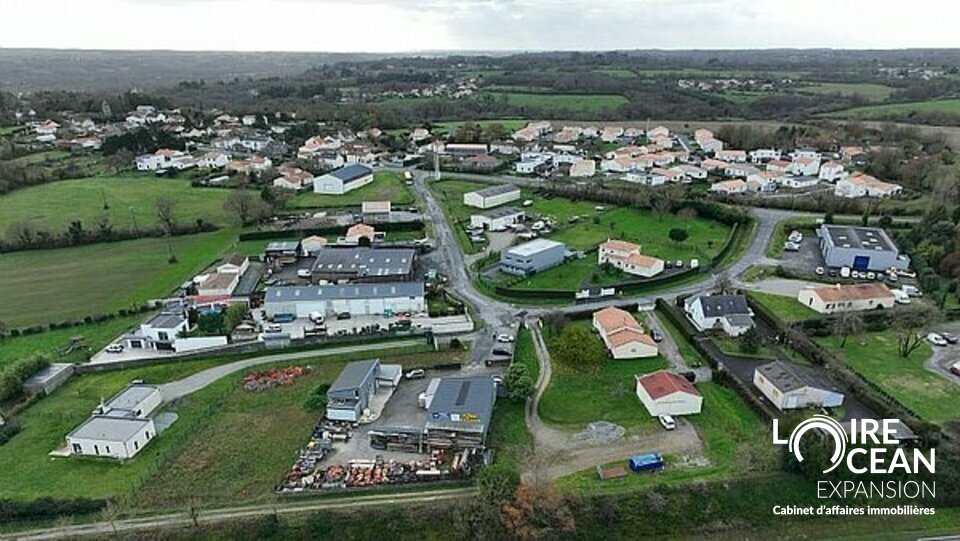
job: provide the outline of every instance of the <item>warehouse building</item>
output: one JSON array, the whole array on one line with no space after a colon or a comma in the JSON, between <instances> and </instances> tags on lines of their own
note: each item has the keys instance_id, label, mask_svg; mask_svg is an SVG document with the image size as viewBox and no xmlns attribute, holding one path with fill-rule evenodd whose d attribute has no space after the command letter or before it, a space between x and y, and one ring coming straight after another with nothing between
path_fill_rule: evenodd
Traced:
<instances>
[{"instance_id":1,"label":"warehouse building","mask_svg":"<svg viewBox=\"0 0 960 541\"><path fill-rule=\"evenodd\" d=\"M425 442L430 449L472 449L483 448L491 420L496 396L495 384L490 376L474 376L472 377L452 377L442 378L430 400L425 427Z\"/></svg>"},{"instance_id":2,"label":"warehouse building","mask_svg":"<svg viewBox=\"0 0 960 541\"><path fill-rule=\"evenodd\" d=\"M754 374L754 384L780 411L810 407L840 407L845 397L835 386L811 368L781 361L776 361L756 368Z\"/></svg>"},{"instance_id":3,"label":"warehouse building","mask_svg":"<svg viewBox=\"0 0 960 541\"><path fill-rule=\"evenodd\" d=\"M506 273L524 276L540 272L563 263L565 259L566 249L562 243L546 239L535 239L535 240L506 249L501 254L500 269Z\"/></svg>"},{"instance_id":4,"label":"warehouse building","mask_svg":"<svg viewBox=\"0 0 960 541\"><path fill-rule=\"evenodd\" d=\"M335 247L328 246L317 251L315 260L311 269L311 278L313 282L325 281L334 283L342 281L359 282L409 281L413 278L416 250L407 248Z\"/></svg>"},{"instance_id":5,"label":"warehouse building","mask_svg":"<svg viewBox=\"0 0 960 541\"><path fill-rule=\"evenodd\" d=\"M313 311L329 315L343 313L354 315L378 315L403 312L421 313L426 311L424 283L420 282L395 282L397 283L336 285L320 286L281 286L267 288L264 299L264 309L269 319L279 314L292 314L298 317L308 317Z\"/></svg>"},{"instance_id":6,"label":"warehouse building","mask_svg":"<svg viewBox=\"0 0 960 541\"><path fill-rule=\"evenodd\" d=\"M525 215L524 211L512 206L488 210L471 216L471 220L470 224L472 228L482 228L489 231L503 231L512 225L523 222Z\"/></svg>"},{"instance_id":7,"label":"warehouse building","mask_svg":"<svg viewBox=\"0 0 960 541\"><path fill-rule=\"evenodd\" d=\"M514 201L519 200L521 196L520 188L510 185L496 185L463 194L463 204L469 206L484 209L492 208L501 205Z\"/></svg>"},{"instance_id":8,"label":"warehouse building","mask_svg":"<svg viewBox=\"0 0 960 541\"><path fill-rule=\"evenodd\" d=\"M374 178L373 169L365 165L359 164L354 164L339 168L329 173L313 179L313 184L314 192L318 193L334 195L341 195L358 188L373 182Z\"/></svg>"},{"instance_id":9,"label":"warehouse building","mask_svg":"<svg viewBox=\"0 0 960 541\"><path fill-rule=\"evenodd\" d=\"M877 228L822 224L818 230L820 248L827 267L848 267L860 271L885 271L891 268L906 270L910 265L910 259L906 254L901 254L893 241L883 229Z\"/></svg>"},{"instance_id":10,"label":"warehouse building","mask_svg":"<svg viewBox=\"0 0 960 541\"><path fill-rule=\"evenodd\" d=\"M379 379L380 363L379 359L352 362L347 364L327 391L327 400L326 415L328 419L354 422L359 421L369 407L370 399L379 387Z\"/></svg>"}]
</instances>

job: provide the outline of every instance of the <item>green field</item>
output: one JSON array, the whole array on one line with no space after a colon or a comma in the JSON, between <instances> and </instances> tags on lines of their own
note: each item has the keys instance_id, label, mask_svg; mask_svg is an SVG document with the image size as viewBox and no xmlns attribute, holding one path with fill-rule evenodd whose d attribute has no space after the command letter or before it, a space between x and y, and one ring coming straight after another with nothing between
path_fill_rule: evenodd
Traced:
<instances>
[{"instance_id":1,"label":"green field","mask_svg":"<svg viewBox=\"0 0 960 541\"><path fill-rule=\"evenodd\" d=\"M351 354L296 362L302 365L313 365L317 371L294 385L251 394L239 388L244 372L228 376L167 408L180 416L176 423L134 459L121 463L97 459L51 458L47 453L64 444L64 436L83 421L102 397L112 395L135 378L157 384L178 379L223 362L216 358L79 376L26 410L19 418L23 430L0 449L0 471L11 472L0 485L0 498L23 500L43 497L62 498L118 498L123 507L165 506L181 509L196 495L207 501L235 501L272 498L272 487L292 462L296 451L305 443L316 417L301 410L301 402L318 382L332 382L345 361L368 357L366 352ZM399 362L421 361L419 352L426 346L379 351L379 357L418 354L399 358Z\"/></svg>"},{"instance_id":2,"label":"green field","mask_svg":"<svg viewBox=\"0 0 960 541\"><path fill-rule=\"evenodd\" d=\"M363 201L390 201L396 206L413 204L415 199L413 194L404 183L400 174L392 172L377 172L373 182L342 195L331 195L308 192L297 195L287 204L289 208L325 208L348 207L360 207Z\"/></svg>"},{"instance_id":3,"label":"green field","mask_svg":"<svg viewBox=\"0 0 960 541\"><path fill-rule=\"evenodd\" d=\"M55 162L71 156L70 152L62 150L49 150L25 155L8 161L14 164L21 165L38 164L46 162Z\"/></svg>"},{"instance_id":4,"label":"green field","mask_svg":"<svg viewBox=\"0 0 960 541\"><path fill-rule=\"evenodd\" d=\"M821 318L821 314L802 304L796 298L792 297L761 292L749 291L747 295L767 307L784 322L789 323Z\"/></svg>"},{"instance_id":5,"label":"green field","mask_svg":"<svg viewBox=\"0 0 960 541\"><path fill-rule=\"evenodd\" d=\"M604 69L600 69L594 70L595 73L599 73L605 75L618 78L633 78L638 76L634 71L630 69L620 68L606 68Z\"/></svg>"},{"instance_id":6,"label":"green field","mask_svg":"<svg viewBox=\"0 0 960 541\"><path fill-rule=\"evenodd\" d=\"M536 93L500 92L491 92L488 94L498 99L504 99L511 105L516 107L533 109L551 114L561 114L567 112L572 112L588 114L598 114L605 110L614 109L628 102L624 96L613 94L558 94Z\"/></svg>"},{"instance_id":7,"label":"green field","mask_svg":"<svg viewBox=\"0 0 960 541\"><path fill-rule=\"evenodd\" d=\"M526 126L530 120L522 119L507 119L487 119L471 121L458 121L438 122L432 124L433 132L448 132L453 129L461 126L465 124L473 124L485 128L494 125L500 125L507 131L512 132L520 129Z\"/></svg>"},{"instance_id":8,"label":"green field","mask_svg":"<svg viewBox=\"0 0 960 541\"><path fill-rule=\"evenodd\" d=\"M462 251L467 254L473 254L482 251L485 245L474 244L468 236L463 226L458 225L458 221L465 222L465 226L469 226L470 215L478 210L463 204L463 194L475 190L488 186L487 184L475 182L447 180L436 182L431 182L430 187L437 196L438 201L443 205L445 214L448 220Z\"/></svg>"},{"instance_id":9,"label":"green field","mask_svg":"<svg viewBox=\"0 0 960 541\"><path fill-rule=\"evenodd\" d=\"M94 352L105 346L122 333L132 328L145 319L146 314L132 316L112 319L99 323L86 324L81 326L18 337L8 337L0 341L0 370L6 364L14 360L36 354L49 355L53 362L82 362L86 360L86 352L78 351L62 356L59 351L69 345L72 337L82 337L85 344Z\"/></svg>"},{"instance_id":10,"label":"green field","mask_svg":"<svg viewBox=\"0 0 960 541\"><path fill-rule=\"evenodd\" d=\"M170 238L153 238L53 250L40 250L8 253L0 256L0 319L13 327L82 318L87 315L110 312L168 294L185 281L214 261L236 242L236 230L227 229L216 232ZM179 262L169 264L168 242Z\"/></svg>"},{"instance_id":11,"label":"green field","mask_svg":"<svg viewBox=\"0 0 960 541\"><path fill-rule=\"evenodd\" d=\"M893 91L893 88L885 85L869 83L818 83L813 85L801 87L798 92L828 95L838 94L844 96L852 96L857 95L871 101L881 101L887 99Z\"/></svg>"},{"instance_id":12,"label":"green field","mask_svg":"<svg viewBox=\"0 0 960 541\"><path fill-rule=\"evenodd\" d=\"M15 191L0 197L0 234L4 234L12 224L27 222L37 227L54 232L63 232L73 220L80 220L86 230L94 230L99 220L106 216L116 228L131 229L134 219L140 228L158 224L155 202L160 196L168 196L176 201L174 213L178 222L186 224L202 219L221 225L230 225L223 204L231 191L221 189L193 188L188 181L179 179L159 179L149 176L132 175L123 177L97 177L55 182ZM108 208L104 209L104 198Z\"/></svg>"},{"instance_id":13,"label":"green field","mask_svg":"<svg viewBox=\"0 0 960 541\"><path fill-rule=\"evenodd\" d=\"M835 117L865 119L908 115L916 113L935 113L960 114L960 99L939 99L920 102L912 102L878 105L858 107L830 113L829 116Z\"/></svg>"},{"instance_id":14,"label":"green field","mask_svg":"<svg viewBox=\"0 0 960 541\"><path fill-rule=\"evenodd\" d=\"M892 330L880 333L866 333L861 337L849 337L844 348L839 348L841 338L836 336L815 338L817 342L836 354L855 370L890 394L925 420L936 422L955 420L960 409L960 395L955 384L926 370L923 365L932 354L931 347L925 343L905 359L897 354L897 341Z\"/></svg>"}]
</instances>

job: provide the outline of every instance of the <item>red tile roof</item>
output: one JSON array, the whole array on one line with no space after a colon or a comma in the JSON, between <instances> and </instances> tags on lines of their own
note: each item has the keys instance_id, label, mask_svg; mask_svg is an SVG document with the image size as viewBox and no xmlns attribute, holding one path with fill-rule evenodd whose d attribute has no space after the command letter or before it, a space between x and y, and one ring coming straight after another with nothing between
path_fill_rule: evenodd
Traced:
<instances>
[{"instance_id":1,"label":"red tile roof","mask_svg":"<svg viewBox=\"0 0 960 541\"><path fill-rule=\"evenodd\" d=\"M639 383L653 400L657 400L663 397L679 392L683 392L695 396L702 396L699 392L686 378L671 372L664 370L637 377Z\"/></svg>"}]
</instances>

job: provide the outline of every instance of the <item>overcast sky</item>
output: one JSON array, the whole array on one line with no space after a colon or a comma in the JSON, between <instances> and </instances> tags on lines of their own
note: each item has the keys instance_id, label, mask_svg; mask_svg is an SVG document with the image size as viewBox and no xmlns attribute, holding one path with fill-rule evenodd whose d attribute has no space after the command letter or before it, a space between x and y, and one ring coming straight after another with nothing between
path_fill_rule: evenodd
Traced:
<instances>
[{"instance_id":1,"label":"overcast sky","mask_svg":"<svg viewBox=\"0 0 960 541\"><path fill-rule=\"evenodd\" d=\"M278 51L397 52L432 50L569 50L814 47L861 48L960 47L960 34L955 30L960 14L960 2L951 0L593 0L0 0L0 47Z\"/></svg>"}]
</instances>

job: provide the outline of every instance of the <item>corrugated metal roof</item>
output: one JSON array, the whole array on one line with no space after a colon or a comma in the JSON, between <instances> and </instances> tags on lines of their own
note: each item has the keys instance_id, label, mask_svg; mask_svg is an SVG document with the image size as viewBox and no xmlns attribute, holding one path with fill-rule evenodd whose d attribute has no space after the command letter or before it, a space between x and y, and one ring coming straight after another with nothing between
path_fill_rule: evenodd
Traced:
<instances>
[{"instance_id":1,"label":"corrugated metal roof","mask_svg":"<svg viewBox=\"0 0 960 541\"><path fill-rule=\"evenodd\" d=\"M394 283L356 284L319 286L282 286L266 288L265 302L281 302L356 299L391 298L400 297L418 297L424 295L424 284L420 282L398 282Z\"/></svg>"}]
</instances>

